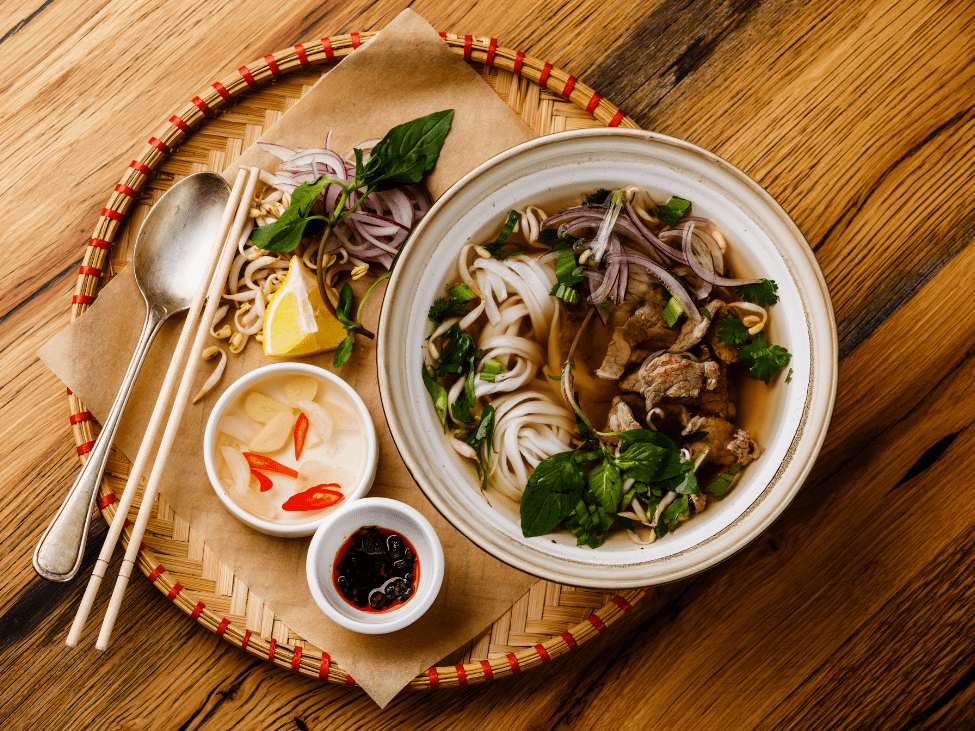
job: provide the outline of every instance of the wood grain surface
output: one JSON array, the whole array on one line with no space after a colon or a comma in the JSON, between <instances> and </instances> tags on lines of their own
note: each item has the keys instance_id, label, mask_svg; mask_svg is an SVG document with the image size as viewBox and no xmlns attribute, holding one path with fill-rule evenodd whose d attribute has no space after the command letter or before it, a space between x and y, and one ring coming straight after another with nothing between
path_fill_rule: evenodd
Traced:
<instances>
[{"instance_id":1,"label":"wood grain surface","mask_svg":"<svg viewBox=\"0 0 975 731\"><path fill-rule=\"evenodd\" d=\"M0 244L0 431L8 462L0 488L0 728L7 729L677 729L975 729L975 507L970 497L975 460L974 312L969 294L975 281L975 58L975 8L970 2L882 1L687 0L542 3L423 0L409 4L441 31L486 35L566 69L616 103L642 126L688 140L727 158L768 189L796 221L815 252L834 298L841 345L840 388L832 427L813 475L789 509L750 547L700 577L661 587L601 637L556 661L518 677L455 691L403 694L382 712L359 690L307 680L244 653L193 623L145 580L133 579L110 655L99 655L89 642L70 652L63 642L84 584L53 585L36 578L29 562L33 548L78 469L63 387L33 353L65 323L83 245L108 194L137 148L170 113L206 84L273 50L324 35L380 29L407 3L364 0L198 3L181 0L5 0L0 6ZM89 572L106 526L97 517L82 573Z\"/></svg>"}]
</instances>

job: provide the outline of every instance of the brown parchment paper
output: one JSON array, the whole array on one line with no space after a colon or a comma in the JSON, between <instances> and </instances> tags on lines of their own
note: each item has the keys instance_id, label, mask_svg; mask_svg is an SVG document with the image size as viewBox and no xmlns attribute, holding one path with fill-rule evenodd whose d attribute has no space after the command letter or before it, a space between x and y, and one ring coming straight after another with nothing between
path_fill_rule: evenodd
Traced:
<instances>
[{"instance_id":1,"label":"brown parchment paper","mask_svg":"<svg viewBox=\"0 0 975 731\"><path fill-rule=\"evenodd\" d=\"M333 624L316 606L306 585L304 565L308 539L276 539L250 530L225 510L209 484L202 457L202 436L208 415L223 389L246 372L279 359L265 357L257 343L251 343L239 357L231 356L219 388L195 406L188 407L161 485L161 494L204 540L210 549L291 628L327 653L353 676L380 706L384 706L416 675L483 630L529 588L535 579L493 559L460 535L431 507L407 472L387 429L378 392L375 343L359 336L352 358L338 373L358 391L370 408L380 442L379 467L371 495L398 499L420 510L435 526L447 557L443 587L435 605L414 625L389 635L359 635ZM323 146L327 132L332 129L331 148L344 152L365 139L383 136L391 126L438 110L455 108L453 124L436 167L426 182L434 198L472 168L497 153L535 136L528 128L422 18L407 9L371 41L332 69L261 139L293 147ZM105 419L141 330L145 307L129 267L103 289L89 312L61 331L38 352L42 360L80 398L99 421ZM118 431L116 443L131 460L136 455L178 337L181 317L165 325L147 358ZM232 179L238 165L256 165L275 170L277 160L253 145L224 174ZM380 303L375 294L366 306L365 324L375 326ZM328 368L332 353L301 360ZM202 385L210 369L204 366L196 380Z\"/></svg>"}]
</instances>

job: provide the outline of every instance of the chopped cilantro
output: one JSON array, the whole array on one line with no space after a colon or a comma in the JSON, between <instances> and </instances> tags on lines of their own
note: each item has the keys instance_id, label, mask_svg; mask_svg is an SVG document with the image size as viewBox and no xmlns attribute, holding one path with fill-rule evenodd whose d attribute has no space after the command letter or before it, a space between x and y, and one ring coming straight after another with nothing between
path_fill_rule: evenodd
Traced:
<instances>
[{"instance_id":1,"label":"chopped cilantro","mask_svg":"<svg viewBox=\"0 0 975 731\"><path fill-rule=\"evenodd\" d=\"M585 199L588 206L603 206L608 198L611 194L611 191L603 188L599 188L592 194L586 196Z\"/></svg>"},{"instance_id":2,"label":"chopped cilantro","mask_svg":"<svg viewBox=\"0 0 975 731\"><path fill-rule=\"evenodd\" d=\"M761 279L757 284L739 285L736 289L739 297L744 301L755 303L762 307L767 307L775 304L778 300L777 289L777 285L773 280L767 279Z\"/></svg>"},{"instance_id":3,"label":"chopped cilantro","mask_svg":"<svg viewBox=\"0 0 975 731\"><path fill-rule=\"evenodd\" d=\"M700 313L710 321L713 317L712 313L705 307L700 307L702 308L699 308Z\"/></svg>"},{"instance_id":4,"label":"chopped cilantro","mask_svg":"<svg viewBox=\"0 0 975 731\"><path fill-rule=\"evenodd\" d=\"M468 313L468 306L463 302L449 296L447 297L441 297L435 300L428 313L428 319L437 324L441 324L446 320L452 317L461 316Z\"/></svg>"},{"instance_id":5,"label":"chopped cilantro","mask_svg":"<svg viewBox=\"0 0 975 731\"><path fill-rule=\"evenodd\" d=\"M791 354L782 346L769 344L764 332L760 332L751 343L741 348L739 355L742 361L751 366L749 375L754 380L760 380L768 384L774 375L791 360Z\"/></svg>"},{"instance_id":6,"label":"chopped cilantro","mask_svg":"<svg viewBox=\"0 0 975 731\"><path fill-rule=\"evenodd\" d=\"M676 225L685 214L691 206L691 202L677 197L671 197L667 204L658 210L658 217L667 223L672 226Z\"/></svg>"},{"instance_id":7,"label":"chopped cilantro","mask_svg":"<svg viewBox=\"0 0 975 731\"><path fill-rule=\"evenodd\" d=\"M560 238L559 237L557 229L544 229L539 231L538 238L540 242L546 243L554 241Z\"/></svg>"},{"instance_id":8,"label":"chopped cilantro","mask_svg":"<svg viewBox=\"0 0 975 731\"><path fill-rule=\"evenodd\" d=\"M786 379L786 383L791 383L793 373L793 369L791 367L790 369Z\"/></svg>"},{"instance_id":9,"label":"chopped cilantro","mask_svg":"<svg viewBox=\"0 0 975 731\"><path fill-rule=\"evenodd\" d=\"M727 345L734 345L746 342L749 337L749 329L740 318L735 315L727 312L718 322L717 341Z\"/></svg>"},{"instance_id":10,"label":"chopped cilantro","mask_svg":"<svg viewBox=\"0 0 975 731\"><path fill-rule=\"evenodd\" d=\"M672 297L671 298L666 306L661 312L661 316L668 326L673 327L679 318L683 313L683 309L677 299Z\"/></svg>"}]
</instances>

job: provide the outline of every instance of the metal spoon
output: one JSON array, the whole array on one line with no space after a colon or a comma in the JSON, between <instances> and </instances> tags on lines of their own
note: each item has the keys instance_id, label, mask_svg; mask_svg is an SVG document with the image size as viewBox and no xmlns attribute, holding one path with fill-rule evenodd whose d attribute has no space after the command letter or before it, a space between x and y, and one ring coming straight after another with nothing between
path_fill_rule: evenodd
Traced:
<instances>
[{"instance_id":1,"label":"metal spoon","mask_svg":"<svg viewBox=\"0 0 975 731\"><path fill-rule=\"evenodd\" d=\"M204 277L208 255L230 195L230 188L224 179L215 173L201 172L187 177L170 188L151 209L139 232L132 263L136 282L146 302L146 319L132 358L114 402L84 466L62 505L40 540L33 557L33 566L39 575L49 580L62 582L70 580L78 572L86 543L92 508L114 436L134 383L153 340L165 320L175 313L188 309Z\"/></svg>"}]
</instances>

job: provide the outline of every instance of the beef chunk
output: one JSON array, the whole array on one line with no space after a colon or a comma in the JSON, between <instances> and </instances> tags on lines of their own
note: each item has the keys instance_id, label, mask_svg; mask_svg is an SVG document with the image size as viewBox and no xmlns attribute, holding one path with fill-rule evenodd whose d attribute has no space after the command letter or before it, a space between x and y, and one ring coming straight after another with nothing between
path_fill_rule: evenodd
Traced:
<instances>
[{"instance_id":1,"label":"beef chunk","mask_svg":"<svg viewBox=\"0 0 975 731\"><path fill-rule=\"evenodd\" d=\"M721 310L726 306L722 300L713 300L705 305L712 317L702 316L700 320L696 323L687 318L676 341L669 349L672 353L685 352L700 342L716 322Z\"/></svg>"},{"instance_id":2,"label":"beef chunk","mask_svg":"<svg viewBox=\"0 0 975 731\"><path fill-rule=\"evenodd\" d=\"M724 469L729 468L735 464L746 466L760 455L761 449L745 430L739 429L725 419L715 416L696 416L690 420L683 431L685 435L700 431L708 432L706 436L699 440L685 445L691 454L691 460L696 460L704 450L709 449L704 461Z\"/></svg>"},{"instance_id":3,"label":"beef chunk","mask_svg":"<svg viewBox=\"0 0 975 731\"><path fill-rule=\"evenodd\" d=\"M699 362L686 355L666 353L644 364L638 372L640 391L646 400L646 408L649 413L663 398L678 399L697 399L703 391L716 388L720 374L719 365L713 361Z\"/></svg>"},{"instance_id":4,"label":"beef chunk","mask_svg":"<svg viewBox=\"0 0 975 731\"><path fill-rule=\"evenodd\" d=\"M684 445L690 452L690 458L693 462L707 449L705 462L715 464L723 468L729 467L737 461L735 456L727 449L727 445L732 441L735 429L734 425L721 417L713 416L695 416L688 423L682 432L685 436L699 431L708 433L704 438Z\"/></svg>"},{"instance_id":5,"label":"beef chunk","mask_svg":"<svg viewBox=\"0 0 975 731\"><path fill-rule=\"evenodd\" d=\"M728 451L736 457L738 464L745 466L759 457L761 453L761 449L757 443L751 439L747 431L739 429L735 432L734 439L727 446Z\"/></svg>"},{"instance_id":6,"label":"beef chunk","mask_svg":"<svg viewBox=\"0 0 975 731\"><path fill-rule=\"evenodd\" d=\"M676 332L669 327L660 315L664 306L652 298L646 302L614 332L603 361L596 373L600 378L615 380L621 377L625 368L631 361L633 346L648 342L661 348L668 348L677 338Z\"/></svg>"},{"instance_id":7,"label":"beef chunk","mask_svg":"<svg viewBox=\"0 0 975 731\"><path fill-rule=\"evenodd\" d=\"M609 413L607 431L614 432L621 432L630 430L643 428L643 425L639 423L635 417L631 408L622 397L618 396L613 399ZM620 439L617 437L607 437L607 441L615 443Z\"/></svg>"}]
</instances>

